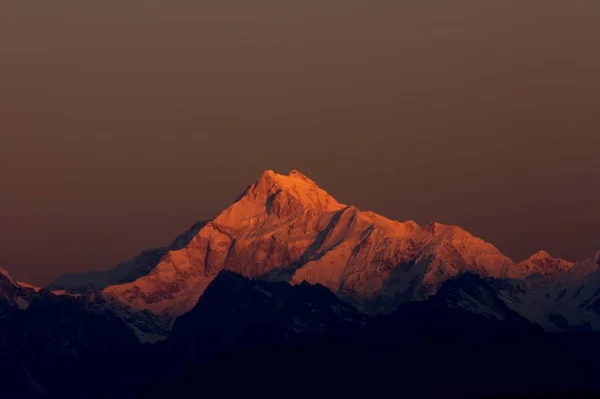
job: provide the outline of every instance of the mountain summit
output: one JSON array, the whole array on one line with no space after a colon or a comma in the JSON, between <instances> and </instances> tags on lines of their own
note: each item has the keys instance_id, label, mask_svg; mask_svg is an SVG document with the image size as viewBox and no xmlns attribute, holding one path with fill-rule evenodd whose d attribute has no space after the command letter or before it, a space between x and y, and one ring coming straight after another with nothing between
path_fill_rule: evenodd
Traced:
<instances>
[{"instance_id":1,"label":"mountain summit","mask_svg":"<svg viewBox=\"0 0 600 399\"><path fill-rule=\"evenodd\" d=\"M317 213L337 211L345 207L310 179L296 170L292 170L289 175L282 175L269 170L263 173L258 181L252 185L237 199L235 203L218 216L216 221L225 225L237 226L266 211L265 216L275 215L279 218L286 218L298 213L308 212Z\"/></svg>"},{"instance_id":2,"label":"mountain summit","mask_svg":"<svg viewBox=\"0 0 600 399\"><path fill-rule=\"evenodd\" d=\"M547 252L542 250L537 252L528 259L520 263L519 262L519 267L524 274L528 276L530 275L551 276L567 271L572 268L575 264L571 262L562 259L554 258Z\"/></svg>"},{"instance_id":3,"label":"mountain summit","mask_svg":"<svg viewBox=\"0 0 600 399\"><path fill-rule=\"evenodd\" d=\"M215 218L205 223L187 244L168 252L149 273L131 282L107 287L105 293L129 305L171 317L176 317L190 310L221 269L230 270L250 278L283 281L297 284L304 282L323 285L342 298L370 313L391 311L401 302L429 297L448 279L465 270L491 277L510 277L522 275L517 265L493 246L457 227L433 223L422 227L412 221L402 222L393 221L371 212L362 212L355 207L342 204L296 169L285 175L268 170L227 208Z\"/></svg>"}]
</instances>

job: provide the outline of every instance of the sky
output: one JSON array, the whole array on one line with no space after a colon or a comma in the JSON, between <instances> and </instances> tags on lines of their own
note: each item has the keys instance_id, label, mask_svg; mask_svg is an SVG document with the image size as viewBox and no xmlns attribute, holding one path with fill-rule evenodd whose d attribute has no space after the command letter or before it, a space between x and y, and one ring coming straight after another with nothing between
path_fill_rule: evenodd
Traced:
<instances>
[{"instance_id":1,"label":"sky","mask_svg":"<svg viewBox=\"0 0 600 399\"><path fill-rule=\"evenodd\" d=\"M395 219L460 225L518 261L541 249L570 260L584 259L600 247L600 4L594 0L492 0L488 1L400 0L221 0L217 2L139 0L90 2L78 0L36 1L0 0L0 263L18 279L44 285L62 273L110 268L148 248L165 245L195 222L215 216L268 168L284 173L297 168L342 202Z\"/></svg>"}]
</instances>

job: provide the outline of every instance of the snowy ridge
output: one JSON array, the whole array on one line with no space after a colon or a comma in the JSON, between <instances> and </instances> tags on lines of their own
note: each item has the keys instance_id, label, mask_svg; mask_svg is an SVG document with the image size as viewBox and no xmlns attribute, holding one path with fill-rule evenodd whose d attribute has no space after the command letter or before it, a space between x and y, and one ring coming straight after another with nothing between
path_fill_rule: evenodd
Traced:
<instances>
[{"instance_id":1,"label":"snowy ridge","mask_svg":"<svg viewBox=\"0 0 600 399\"><path fill-rule=\"evenodd\" d=\"M166 253L170 250L176 250L185 247L204 225L206 222L198 222L178 237L168 246L144 251L135 257L121 263L114 268L109 270L95 271L63 275L48 285L48 289L56 291L66 291L78 293L84 293L95 290L101 290L111 285L121 284L131 282L147 274L154 269Z\"/></svg>"},{"instance_id":2,"label":"snowy ridge","mask_svg":"<svg viewBox=\"0 0 600 399\"><path fill-rule=\"evenodd\" d=\"M548 253L545 251L539 251L526 260L518 264L519 268L523 274L523 276L548 276L560 274L566 272L576 264L562 259L554 258Z\"/></svg>"}]
</instances>

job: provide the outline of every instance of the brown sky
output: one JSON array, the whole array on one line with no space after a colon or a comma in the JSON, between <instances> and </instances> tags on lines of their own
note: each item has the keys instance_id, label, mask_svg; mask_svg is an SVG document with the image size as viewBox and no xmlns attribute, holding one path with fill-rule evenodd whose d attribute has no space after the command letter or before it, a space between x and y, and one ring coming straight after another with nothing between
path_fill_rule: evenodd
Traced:
<instances>
[{"instance_id":1,"label":"brown sky","mask_svg":"<svg viewBox=\"0 0 600 399\"><path fill-rule=\"evenodd\" d=\"M210 1L172 0L38 1L0 0L0 263L18 278L42 285L63 272L108 268L146 248L165 244L197 220L212 217L266 169L303 171L340 200L399 220L437 221L464 226L518 260L541 248L568 259L583 259L600 245L600 2L593 0L486 1L398 0L228 0Z\"/></svg>"}]
</instances>

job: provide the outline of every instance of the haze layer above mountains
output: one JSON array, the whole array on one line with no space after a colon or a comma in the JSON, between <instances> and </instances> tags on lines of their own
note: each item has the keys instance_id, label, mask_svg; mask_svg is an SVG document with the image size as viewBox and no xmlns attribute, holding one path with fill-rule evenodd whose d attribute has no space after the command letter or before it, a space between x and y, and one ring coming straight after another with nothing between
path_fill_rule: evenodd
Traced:
<instances>
[{"instance_id":1,"label":"haze layer above mountains","mask_svg":"<svg viewBox=\"0 0 600 399\"><path fill-rule=\"evenodd\" d=\"M67 0L56 4L7 0L0 2L0 184L0 262L19 279L42 285L66 272L107 269L145 248L166 244L194 220L211 219L265 169L288 170L298 167L341 201L398 220L414 220L423 225L431 221L460 226L489 241L517 261L542 248L559 257L576 261L596 247L600 216L600 170L597 159L600 95L600 9L598 1L503 1L402 1L390 2L257 0L250 7L236 0L209 2L104 1L95 3Z\"/></svg>"}]
</instances>

